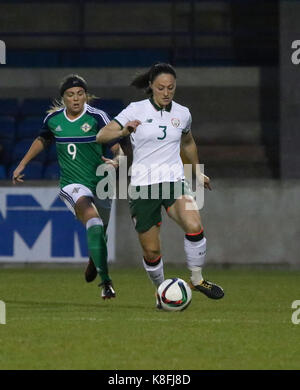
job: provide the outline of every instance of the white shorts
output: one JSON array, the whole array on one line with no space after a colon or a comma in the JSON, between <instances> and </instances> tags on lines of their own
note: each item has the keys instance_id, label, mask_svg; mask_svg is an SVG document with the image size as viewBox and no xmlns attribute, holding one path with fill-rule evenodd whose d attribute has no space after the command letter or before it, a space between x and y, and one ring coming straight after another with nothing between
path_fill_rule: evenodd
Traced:
<instances>
[{"instance_id":1,"label":"white shorts","mask_svg":"<svg viewBox=\"0 0 300 390\"><path fill-rule=\"evenodd\" d=\"M81 184L78 184L74 183L76 184L71 184L63 187L60 191L59 196L61 199L66 205L71 212L75 215L76 215L75 210L75 205L79 198L83 196L88 197L94 198L94 196L91 190L85 186Z\"/></svg>"},{"instance_id":2,"label":"white shorts","mask_svg":"<svg viewBox=\"0 0 300 390\"><path fill-rule=\"evenodd\" d=\"M84 185L74 183L76 184L71 184L61 188L59 195L60 199L64 202L70 211L76 216L75 205L79 198L83 196L92 198L95 205L101 218L102 218L104 225L107 225L109 220L111 205L112 201L108 198L103 200L99 199L93 195L92 191Z\"/></svg>"}]
</instances>

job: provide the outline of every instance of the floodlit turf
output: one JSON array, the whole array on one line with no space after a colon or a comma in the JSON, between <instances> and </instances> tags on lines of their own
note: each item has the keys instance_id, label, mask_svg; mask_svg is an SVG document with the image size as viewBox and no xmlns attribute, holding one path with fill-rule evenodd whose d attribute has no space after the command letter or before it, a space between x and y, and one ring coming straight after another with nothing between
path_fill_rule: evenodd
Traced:
<instances>
[{"instance_id":1,"label":"floodlit turf","mask_svg":"<svg viewBox=\"0 0 300 390\"><path fill-rule=\"evenodd\" d=\"M259 369L300 369L300 326L292 323L292 302L300 298L300 271L258 270L206 270L207 279L217 282L224 287L225 297L219 301L210 300L200 293L194 293L191 305L183 312L161 312L154 308L154 290L143 269L113 269L112 274L117 296L115 300L105 301L99 298L100 290L95 282L88 284L83 280L83 269L66 268L46 269L28 268L0 269L0 299L6 303L6 325L0 325L0 369L52 369L131 370L158 369L162 370ZM179 276L187 280L188 274L185 269L166 267L165 277Z\"/></svg>"}]
</instances>

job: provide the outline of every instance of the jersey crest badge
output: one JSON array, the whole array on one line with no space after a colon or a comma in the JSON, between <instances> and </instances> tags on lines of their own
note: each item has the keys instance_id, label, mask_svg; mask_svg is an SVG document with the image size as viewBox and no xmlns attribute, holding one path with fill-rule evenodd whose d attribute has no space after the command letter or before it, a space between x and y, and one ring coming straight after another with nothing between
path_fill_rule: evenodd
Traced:
<instances>
[{"instance_id":1,"label":"jersey crest badge","mask_svg":"<svg viewBox=\"0 0 300 390\"><path fill-rule=\"evenodd\" d=\"M172 118L171 121L172 125L177 128L180 126L180 120L177 118Z\"/></svg>"},{"instance_id":2,"label":"jersey crest badge","mask_svg":"<svg viewBox=\"0 0 300 390\"><path fill-rule=\"evenodd\" d=\"M84 123L81 127L81 129L85 132L89 132L87 131L91 130L92 127L87 123Z\"/></svg>"}]
</instances>

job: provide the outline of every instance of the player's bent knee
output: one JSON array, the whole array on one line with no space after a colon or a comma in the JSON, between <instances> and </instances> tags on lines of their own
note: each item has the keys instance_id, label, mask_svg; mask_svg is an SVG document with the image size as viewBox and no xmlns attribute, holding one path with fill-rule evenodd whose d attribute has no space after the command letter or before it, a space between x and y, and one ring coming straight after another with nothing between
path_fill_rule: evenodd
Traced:
<instances>
[{"instance_id":1,"label":"player's bent knee","mask_svg":"<svg viewBox=\"0 0 300 390\"><path fill-rule=\"evenodd\" d=\"M159 250L152 250L146 251L144 249L144 260L147 262L152 263L157 261L157 259L161 257L161 254Z\"/></svg>"},{"instance_id":2,"label":"player's bent knee","mask_svg":"<svg viewBox=\"0 0 300 390\"><path fill-rule=\"evenodd\" d=\"M186 230L186 234L192 234L199 233L203 231L203 227L201 225L199 221L194 221L196 222L190 222L187 227Z\"/></svg>"}]
</instances>

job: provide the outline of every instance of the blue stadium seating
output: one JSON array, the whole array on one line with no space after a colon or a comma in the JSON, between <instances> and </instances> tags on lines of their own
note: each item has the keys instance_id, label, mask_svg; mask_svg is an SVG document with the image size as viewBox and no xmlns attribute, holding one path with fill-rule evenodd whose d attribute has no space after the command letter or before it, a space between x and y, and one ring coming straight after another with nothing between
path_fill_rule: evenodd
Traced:
<instances>
[{"instance_id":1,"label":"blue stadium seating","mask_svg":"<svg viewBox=\"0 0 300 390\"><path fill-rule=\"evenodd\" d=\"M19 162L24 156L30 147L32 143L32 140L30 139L24 139L15 143L15 144L12 151L12 156L11 161L14 162Z\"/></svg>"},{"instance_id":2,"label":"blue stadium seating","mask_svg":"<svg viewBox=\"0 0 300 390\"><path fill-rule=\"evenodd\" d=\"M40 50L22 49L10 49L8 53L7 52L9 66L18 67L22 66L23 67L44 67L42 66L51 67L59 67L59 58L60 52L57 50L46 50L38 49Z\"/></svg>"},{"instance_id":3,"label":"blue stadium seating","mask_svg":"<svg viewBox=\"0 0 300 390\"><path fill-rule=\"evenodd\" d=\"M60 170L59 165L57 162L53 162L51 163L46 165L45 168L43 178L49 180L58 180L60 176Z\"/></svg>"},{"instance_id":4,"label":"blue stadium seating","mask_svg":"<svg viewBox=\"0 0 300 390\"><path fill-rule=\"evenodd\" d=\"M41 99L27 98L29 99L24 99L23 103L21 104L20 111L23 116L42 116L46 115L46 111L48 110L51 105L51 100L49 99Z\"/></svg>"},{"instance_id":5,"label":"blue stadium seating","mask_svg":"<svg viewBox=\"0 0 300 390\"><path fill-rule=\"evenodd\" d=\"M11 116L0 116L0 140L3 139L14 139L15 135L15 131L16 127L15 122L15 118Z\"/></svg>"},{"instance_id":6,"label":"blue stadium seating","mask_svg":"<svg viewBox=\"0 0 300 390\"><path fill-rule=\"evenodd\" d=\"M95 50L91 49L79 50L62 50L60 54L60 66L63 67L118 67L146 67L150 66L155 62L169 62L170 54L168 49L163 49L149 48L147 49L105 49Z\"/></svg>"},{"instance_id":7,"label":"blue stadium seating","mask_svg":"<svg viewBox=\"0 0 300 390\"><path fill-rule=\"evenodd\" d=\"M0 167L0 180L5 180L6 178L6 170L5 166L1 164Z\"/></svg>"},{"instance_id":8,"label":"blue stadium seating","mask_svg":"<svg viewBox=\"0 0 300 390\"><path fill-rule=\"evenodd\" d=\"M38 117L26 117L26 118L19 122L17 126L16 137L18 140L24 138L31 138L32 140L37 137L39 133L42 126L43 120L42 118Z\"/></svg>"},{"instance_id":9,"label":"blue stadium seating","mask_svg":"<svg viewBox=\"0 0 300 390\"><path fill-rule=\"evenodd\" d=\"M47 159L47 150L44 150L36 156L32 161L39 161L43 163L45 163Z\"/></svg>"},{"instance_id":10,"label":"blue stadium seating","mask_svg":"<svg viewBox=\"0 0 300 390\"><path fill-rule=\"evenodd\" d=\"M25 175L25 179L29 180L33 180L42 179L43 168L43 164L40 162L36 161L29 162L31 163L27 165L24 171Z\"/></svg>"},{"instance_id":11,"label":"blue stadium seating","mask_svg":"<svg viewBox=\"0 0 300 390\"><path fill-rule=\"evenodd\" d=\"M65 67L69 68L80 67L150 67L155 61L164 62L170 62L170 50L167 48L150 48L144 49L85 49L80 50L76 49L72 49L68 50L64 49L50 49L46 50L38 49L31 50L27 49L10 49L8 53L8 62L10 67L44 67L48 68L52 67Z\"/></svg>"},{"instance_id":12,"label":"blue stadium seating","mask_svg":"<svg viewBox=\"0 0 300 390\"><path fill-rule=\"evenodd\" d=\"M43 163L36 161L31 161L26 167L23 173L24 173L24 180L38 180L43 178ZM14 163L16 164L11 165L8 171L8 177L11 178L14 171L18 164L19 163Z\"/></svg>"},{"instance_id":13,"label":"blue stadium seating","mask_svg":"<svg viewBox=\"0 0 300 390\"><path fill-rule=\"evenodd\" d=\"M14 141L13 139L9 139L5 138L7 139L0 139L0 143L3 149L1 155L1 162L6 165L7 165L11 162L12 156L12 151L14 147Z\"/></svg>"},{"instance_id":14,"label":"blue stadium seating","mask_svg":"<svg viewBox=\"0 0 300 390\"><path fill-rule=\"evenodd\" d=\"M104 111L112 118L121 112L125 107L124 102L120 99L96 99L92 102L92 106L94 106Z\"/></svg>"},{"instance_id":15,"label":"blue stadium seating","mask_svg":"<svg viewBox=\"0 0 300 390\"><path fill-rule=\"evenodd\" d=\"M12 149L12 153L11 160L13 162L18 162L23 158L25 154L29 149L33 141L33 139L29 138L23 138L25 139L18 140L14 145ZM44 150L36 156L33 161L45 162L47 157L47 150Z\"/></svg>"},{"instance_id":16,"label":"blue stadium seating","mask_svg":"<svg viewBox=\"0 0 300 390\"><path fill-rule=\"evenodd\" d=\"M47 152L47 156L46 161L47 159L47 163L57 162L57 155L56 148L56 144L57 143L53 142L50 147L49 147Z\"/></svg>"},{"instance_id":17,"label":"blue stadium seating","mask_svg":"<svg viewBox=\"0 0 300 390\"><path fill-rule=\"evenodd\" d=\"M7 99L0 99L0 115L3 116L12 116L17 117L19 113L19 104L18 99L14 98L11 98Z\"/></svg>"}]
</instances>

